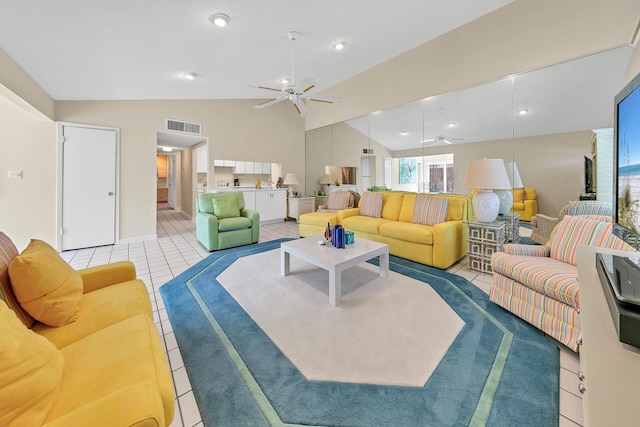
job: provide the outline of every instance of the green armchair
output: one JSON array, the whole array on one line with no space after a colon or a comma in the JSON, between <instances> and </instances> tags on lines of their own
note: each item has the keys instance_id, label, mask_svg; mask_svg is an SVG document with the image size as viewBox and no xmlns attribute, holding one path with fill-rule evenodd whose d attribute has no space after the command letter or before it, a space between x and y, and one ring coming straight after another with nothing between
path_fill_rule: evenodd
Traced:
<instances>
[{"instance_id":1,"label":"green armchair","mask_svg":"<svg viewBox=\"0 0 640 427\"><path fill-rule=\"evenodd\" d=\"M245 209L244 198L242 192L199 193L197 200L196 233L199 242L210 251L255 243L259 241L260 218L258 212Z\"/></svg>"}]
</instances>

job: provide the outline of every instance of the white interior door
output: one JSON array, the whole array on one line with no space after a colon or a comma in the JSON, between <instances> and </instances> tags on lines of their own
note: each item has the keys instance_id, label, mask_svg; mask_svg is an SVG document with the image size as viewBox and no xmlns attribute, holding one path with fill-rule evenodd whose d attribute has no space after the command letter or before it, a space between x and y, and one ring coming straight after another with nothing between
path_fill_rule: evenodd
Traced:
<instances>
[{"instance_id":1,"label":"white interior door","mask_svg":"<svg viewBox=\"0 0 640 427\"><path fill-rule=\"evenodd\" d=\"M393 178L392 180L393 175L393 171L392 164L393 166L392 158L385 157L384 160L384 184L386 188L391 189L393 184Z\"/></svg>"},{"instance_id":2,"label":"white interior door","mask_svg":"<svg viewBox=\"0 0 640 427\"><path fill-rule=\"evenodd\" d=\"M114 244L117 237L117 218L118 182L117 177L118 163L118 129L98 128L64 124L60 126L61 179L60 183L61 199L61 208L60 249L66 250Z\"/></svg>"},{"instance_id":3,"label":"white interior door","mask_svg":"<svg viewBox=\"0 0 640 427\"><path fill-rule=\"evenodd\" d=\"M169 155L168 158L168 201L170 205L173 209L176 209L177 195L176 178L178 171L176 160L177 155Z\"/></svg>"}]
</instances>

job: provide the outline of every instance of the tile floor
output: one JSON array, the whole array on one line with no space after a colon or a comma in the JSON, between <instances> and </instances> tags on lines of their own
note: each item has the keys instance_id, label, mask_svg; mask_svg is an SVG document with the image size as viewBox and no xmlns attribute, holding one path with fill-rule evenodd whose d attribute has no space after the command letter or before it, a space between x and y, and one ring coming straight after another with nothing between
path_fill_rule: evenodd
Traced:
<instances>
[{"instance_id":1,"label":"tile floor","mask_svg":"<svg viewBox=\"0 0 640 427\"><path fill-rule=\"evenodd\" d=\"M61 254L66 261L76 269L123 260L130 260L135 264L139 278L145 282L151 298L155 323L163 337L173 375L177 399L175 415L172 427L184 427L203 426L200 415L162 299L158 287L209 255L208 251L199 244L195 236L195 223L178 212L170 211L158 211L157 239L133 243L66 251ZM578 387L579 356L558 343L560 350L560 427L583 426L582 399ZM280 223L261 226L260 242L286 237L298 238L296 221L288 221ZM463 276L487 293L491 283L490 275L469 270L465 258L447 271Z\"/></svg>"}]
</instances>

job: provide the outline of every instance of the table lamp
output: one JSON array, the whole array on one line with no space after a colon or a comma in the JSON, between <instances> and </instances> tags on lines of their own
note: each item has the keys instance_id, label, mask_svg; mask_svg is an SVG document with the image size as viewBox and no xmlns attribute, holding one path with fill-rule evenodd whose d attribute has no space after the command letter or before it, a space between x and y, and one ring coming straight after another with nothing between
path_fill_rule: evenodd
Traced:
<instances>
[{"instance_id":1,"label":"table lamp","mask_svg":"<svg viewBox=\"0 0 640 427\"><path fill-rule=\"evenodd\" d=\"M288 194L290 198L295 196L294 195L294 185L298 185L299 183L296 176L292 173L288 173L285 177L283 183L283 184L288 186Z\"/></svg>"},{"instance_id":2,"label":"table lamp","mask_svg":"<svg viewBox=\"0 0 640 427\"><path fill-rule=\"evenodd\" d=\"M511 190L511 185L506 170L503 159L481 159L468 161L463 186L467 188L477 189L477 193L473 196L472 203L476 219L480 222L489 223L494 222L498 215L500 203L500 199L493 190Z\"/></svg>"},{"instance_id":3,"label":"table lamp","mask_svg":"<svg viewBox=\"0 0 640 427\"><path fill-rule=\"evenodd\" d=\"M325 191L328 191L329 186L332 182L331 176L328 174L324 174L320 180L319 182L321 185L325 185L326 187Z\"/></svg>"},{"instance_id":4,"label":"table lamp","mask_svg":"<svg viewBox=\"0 0 640 427\"><path fill-rule=\"evenodd\" d=\"M499 214L506 215L510 213L514 202L512 190L498 190L494 192L498 195L500 201ZM512 189L524 187L517 166L514 162L505 162L505 166L508 178L510 182Z\"/></svg>"}]
</instances>

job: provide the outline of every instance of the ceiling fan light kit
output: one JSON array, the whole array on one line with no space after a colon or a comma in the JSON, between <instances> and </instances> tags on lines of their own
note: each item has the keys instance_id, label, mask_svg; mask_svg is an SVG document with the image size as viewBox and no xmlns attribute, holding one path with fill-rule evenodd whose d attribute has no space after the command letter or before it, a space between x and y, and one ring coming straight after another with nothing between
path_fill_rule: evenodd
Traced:
<instances>
[{"instance_id":1,"label":"ceiling fan light kit","mask_svg":"<svg viewBox=\"0 0 640 427\"><path fill-rule=\"evenodd\" d=\"M225 27L230 21L230 17L227 15L223 13L214 13L209 17L209 21L213 24L219 27Z\"/></svg>"},{"instance_id":2,"label":"ceiling fan light kit","mask_svg":"<svg viewBox=\"0 0 640 427\"><path fill-rule=\"evenodd\" d=\"M327 103L337 103L342 102L341 98L317 95L312 95L308 92L315 88L315 83L313 79L309 78L304 79L300 84L296 84L294 70L295 48L295 41L298 36L298 32L294 31L290 31L287 35L292 42L291 59L291 78L282 80L283 85L281 89L264 86L247 85L250 87L265 90L280 92L280 96L266 100L254 106L254 108L261 109L265 108L285 100L289 100L293 105L300 116L304 117L308 114L308 110L304 100Z\"/></svg>"}]
</instances>

